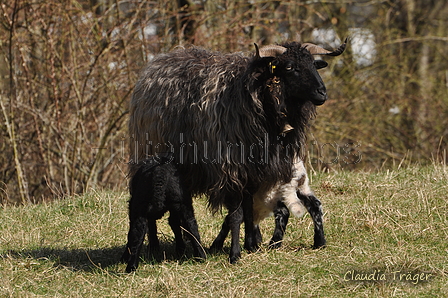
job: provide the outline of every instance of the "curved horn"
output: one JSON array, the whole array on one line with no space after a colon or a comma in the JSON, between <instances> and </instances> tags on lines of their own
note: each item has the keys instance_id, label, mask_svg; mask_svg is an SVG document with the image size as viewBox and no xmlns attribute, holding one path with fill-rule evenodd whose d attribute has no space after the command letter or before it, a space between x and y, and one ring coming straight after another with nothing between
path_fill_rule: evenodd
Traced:
<instances>
[{"instance_id":1,"label":"curved horn","mask_svg":"<svg viewBox=\"0 0 448 298\"><path fill-rule=\"evenodd\" d=\"M341 55L344 51L345 50L348 38L346 38L343 44L340 45L337 49L333 51L329 51L323 48L311 43L306 43L302 44L302 47L306 48L312 55L323 55L336 56Z\"/></svg>"},{"instance_id":2,"label":"curved horn","mask_svg":"<svg viewBox=\"0 0 448 298\"><path fill-rule=\"evenodd\" d=\"M276 57L284 53L287 49L284 47L277 45L269 45L265 46L260 49L257 44L255 44L256 50L256 57L260 58L267 57Z\"/></svg>"}]
</instances>

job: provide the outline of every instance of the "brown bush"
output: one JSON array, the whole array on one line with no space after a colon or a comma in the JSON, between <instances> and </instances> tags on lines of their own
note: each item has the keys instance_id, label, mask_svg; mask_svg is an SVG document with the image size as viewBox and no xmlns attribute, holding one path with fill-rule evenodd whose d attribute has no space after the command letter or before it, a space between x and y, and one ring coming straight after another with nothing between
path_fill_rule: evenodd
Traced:
<instances>
[{"instance_id":1,"label":"brown bush","mask_svg":"<svg viewBox=\"0 0 448 298\"><path fill-rule=\"evenodd\" d=\"M408 0L382 1L321 1L317 4L306 1L185 1L108 1L104 0L76 1L1 0L0 30L0 103L1 112L0 197L2 202L35 202L82 192L92 187L124 188L126 184L128 136L126 132L127 104L141 67L159 52L165 52L178 45L191 43L219 51L253 51L253 43L264 44L293 40L313 41L315 29L332 29L340 39L351 34L353 40L359 32L372 33L376 53L369 63L360 64L360 53L352 46L343 57L330 60L330 67L322 73L332 99L321 107L313 129L309 147L311 165L316 168L345 167L351 168L380 167L389 162L445 160L448 129L445 123L448 114L447 19L448 7L441 1ZM353 31L355 27L368 31Z\"/></svg>"}]
</instances>

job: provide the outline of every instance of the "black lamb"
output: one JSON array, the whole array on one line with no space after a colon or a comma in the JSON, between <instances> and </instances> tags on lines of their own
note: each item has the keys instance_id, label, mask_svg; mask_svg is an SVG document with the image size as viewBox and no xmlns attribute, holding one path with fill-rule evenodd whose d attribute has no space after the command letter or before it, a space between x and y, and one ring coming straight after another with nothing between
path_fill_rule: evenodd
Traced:
<instances>
[{"instance_id":1,"label":"black lamb","mask_svg":"<svg viewBox=\"0 0 448 298\"><path fill-rule=\"evenodd\" d=\"M200 242L200 238L192 204L191 194L186 192L182 179L176 166L171 162L172 158L168 156L153 156L138 163L138 169L131 178L130 183L130 191L131 197L129 203L129 212L130 226L126 248L121 258L122 262L127 263L126 272L130 272L137 269L139 261L139 257L146 233L148 233L149 239L148 251L152 253L159 249L159 241L157 235L157 229L156 220L159 219L168 211L170 212L169 223L175 235L176 252L181 255L185 249L185 244L182 237L182 227L184 227L186 233L190 239L193 247L195 257L202 259L206 258L205 252Z\"/></svg>"}]
</instances>

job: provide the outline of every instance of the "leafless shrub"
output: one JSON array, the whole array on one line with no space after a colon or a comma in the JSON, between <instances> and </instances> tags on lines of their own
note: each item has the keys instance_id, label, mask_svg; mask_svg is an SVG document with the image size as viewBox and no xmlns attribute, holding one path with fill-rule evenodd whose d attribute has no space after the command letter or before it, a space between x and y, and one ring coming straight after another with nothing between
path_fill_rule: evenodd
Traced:
<instances>
[{"instance_id":1,"label":"leafless shrub","mask_svg":"<svg viewBox=\"0 0 448 298\"><path fill-rule=\"evenodd\" d=\"M380 166L386 162L404 159L429 159L436 155L438 160L444 160L448 129L444 123L448 113L447 63L446 48L448 31L447 8L443 1L406 0L382 1L288 1L192 1L182 0L160 1L110 1L102 0L78 1L0 0L0 136L0 197L2 203L11 202L19 203L36 202L81 192L92 187L125 187L128 137L124 124L130 94L142 66L158 53L168 51L177 45L191 43L222 52L253 50L253 43L266 44L291 40L316 41L316 29L333 29L334 37L341 39L360 27L374 33L374 45L365 55L375 53L371 64L358 64L359 52L352 46L339 65L330 61L329 73L322 72L331 100L319 109L312 142L309 146L311 161L328 170L333 166ZM327 35L320 42L332 46ZM329 75L336 71L345 75Z\"/></svg>"}]
</instances>

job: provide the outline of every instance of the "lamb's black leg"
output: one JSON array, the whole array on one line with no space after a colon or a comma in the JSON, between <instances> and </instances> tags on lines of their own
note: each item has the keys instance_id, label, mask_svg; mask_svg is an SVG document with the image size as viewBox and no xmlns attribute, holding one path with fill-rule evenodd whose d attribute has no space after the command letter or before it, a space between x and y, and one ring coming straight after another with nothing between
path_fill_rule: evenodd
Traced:
<instances>
[{"instance_id":1,"label":"lamb's black leg","mask_svg":"<svg viewBox=\"0 0 448 298\"><path fill-rule=\"evenodd\" d=\"M123 262L127 262L126 272L134 271L138 268L139 258L141 250L147 230L147 220L144 216L140 216L136 218L131 218L130 225L130 229L128 235L128 242L126 246L125 252L123 254L121 259Z\"/></svg>"},{"instance_id":2,"label":"lamb's black leg","mask_svg":"<svg viewBox=\"0 0 448 298\"><path fill-rule=\"evenodd\" d=\"M314 195L304 195L297 192L299 199L303 201L304 204L312 218L314 225L314 241L313 248L317 249L326 245L325 235L324 237L323 217L322 204Z\"/></svg>"},{"instance_id":3,"label":"lamb's black leg","mask_svg":"<svg viewBox=\"0 0 448 298\"><path fill-rule=\"evenodd\" d=\"M275 222L275 227L273 235L270 241L269 247L272 248L278 248L281 246L284 235L290 214L290 213L288 209L283 202L278 202L277 205L276 209L274 210Z\"/></svg>"},{"instance_id":4,"label":"lamb's black leg","mask_svg":"<svg viewBox=\"0 0 448 298\"><path fill-rule=\"evenodd\" d=\"M210 248L210 250L216 252L222 249L223 247L224 242L230 230L229 223L229 216L228 214L225 218L220 231L218 235L213 242Z\"/></svg>"},{"instance_id":5,"label":"lamb's black leg","mask_svg":"<svg viewBox=\"0 0 448 298\"><path fill-rule=\"evenodd\" d=\"M262 236L258 225L253 225L253 209L252 196L246 200L246 211L243 211L244 220L245 224L245 231L246 235L245 242L245 249L250 251L254 251L260 245L262 241ZM220 231L218 235L213 242L209 250L218 251L222 249L225 240L230 230L230 221L233 220L231 215L232 213L229 209L229 214L225 218ZM250 212L246 212L249 208Z\"/></svg>"},{"instance_id":6,"label":"lamb's black leg","mask_svg":"<svg viewBox=\"0 0 448 298\"><path fill-rule=\"evenodd\" d=\"M227 200L228 204L227 205L228 213L222 225L220 232L213 242L210 248L213 252L222 249L225 240L230 230L231 236L231 247L229 257L230 263L235 263L241 256L241 249L239 241L240 231L240 226L244 219L245 222L246 233L245 244L246 248L252 251L255 243L255 231L253 223L253 211L252 198L251 196L243 200L242 204L246 204L245 208L237 200L236 202L232 199ZM246 212L242 209L247 209Z\"/></svg>"},{"instance_id":7,"label":"lamb's black leg","mask_svg":"<svg viewBox=\"0 0 448 298\"><path fill-rule=\"evenodd\" d=\"M184 254L186 246L183 240L181 228L181 224L180 215L178 212L174 211L170 211L169 222L169 224L173 232L175 237L176 247L176 253L180 256Z\"/></svg>"},{"instance_id":8,"label":"lamb's black leg","mask_svg":"<svg viewBox=\"0 0 448 298\"><path fill-rule=\"evenodd\" d=\"M148 236L149 240L148 249L148 255L154 255L155 251L159 251L160 247L159 241L157 235L157 229L156 220L152 218L147 218L148 224Z\"/></svg>"},{"instance_id":9,"label":"lamb's black leg","mask_svg":"<svg viewBox=\"0 0 448 298\"><path fill-rule=\"evenodd\" d=\"M127 244L125 250L123 253L120 259L121 264L122 263L126 263L126 265L129 260L130 256L130 252Z\"/></svg>"}]
</instances>

